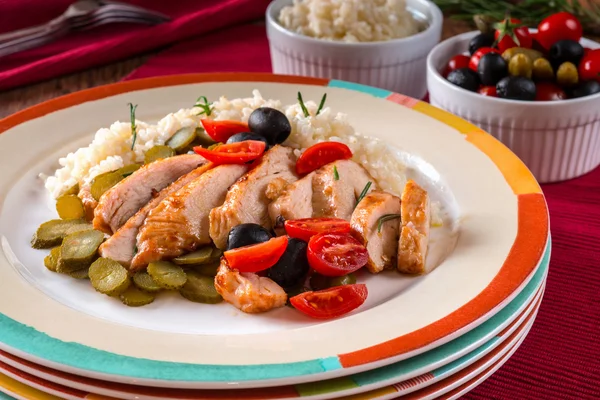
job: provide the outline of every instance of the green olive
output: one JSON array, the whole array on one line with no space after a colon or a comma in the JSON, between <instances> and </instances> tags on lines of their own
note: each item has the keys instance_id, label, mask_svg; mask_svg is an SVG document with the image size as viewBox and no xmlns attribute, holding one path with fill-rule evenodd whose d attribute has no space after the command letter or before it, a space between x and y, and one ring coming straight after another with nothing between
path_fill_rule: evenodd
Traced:
<instances>
[{"instance_id":1,"label":"green olive","mask_svg":"<svg viewBox=\"0 0 600 400\"><path fill-rule=\"evenodd\" d=\"M509 70L509 74L512 76L520 76L531 79L532 75L533 62L527 55L523 54L517 54L511 58L508 66Z\"/></svg>"},{"instance_id":2,"label":"green olive","mask_svg":"<svg viewBox=\"0 0 600 400\"><path fill-rule=\"evenodd\" d=\"M543 57L542 53L536 50L525 48L516 47L505 50L501 55L508 64L514 56L518 54L523 54L529 57L529 59L533 62L538 59Z\"/></svg>"},{"instance_id":3,"label":"green olive","mask_svg":"<svg viewBox=\"0 0 600 400\"><path fill-rule=\"evenodd\" d=\"M579 78L577 68L573 63L569 62L564 62L566 63L561 64L557 71L557 82L560 86L565 87L570 87L575 85L579 82Z\"/></svg>"},{"instance_id":4,"label":"green olive","mask_svg":"<svg viewBox=\"0 0 600 400\"><path fill-rule=\"evenodd\" d=\"M539 58L533 62L533 79L537 81L546 81L546 80L550 81L554 80L555 76L554 71L550 63L547 59L543 58Z\"/></svg>"}]
</instances>

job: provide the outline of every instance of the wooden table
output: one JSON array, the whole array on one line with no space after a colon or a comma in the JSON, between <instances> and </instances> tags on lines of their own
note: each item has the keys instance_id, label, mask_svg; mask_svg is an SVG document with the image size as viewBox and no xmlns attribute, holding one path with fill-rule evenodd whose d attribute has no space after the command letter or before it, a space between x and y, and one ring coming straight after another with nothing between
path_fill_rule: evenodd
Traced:
<instances>
[{"instance_id":1,"label":"wooden table","mask_svg":"<svg viewBox=\"0 0 600 400\"><path fill-rule=\"evenodd\" d=\"M151 53L133 57L129 59L79 72L58 78L0 93L0 118L4 117L23 109L47 100L76 91L93 87L116 82L122 79L132 71L146 62L155 53ZM443 39L447 38L473 29L468 24L447 19L444 24Z\"/></svg>"}]
</instances>

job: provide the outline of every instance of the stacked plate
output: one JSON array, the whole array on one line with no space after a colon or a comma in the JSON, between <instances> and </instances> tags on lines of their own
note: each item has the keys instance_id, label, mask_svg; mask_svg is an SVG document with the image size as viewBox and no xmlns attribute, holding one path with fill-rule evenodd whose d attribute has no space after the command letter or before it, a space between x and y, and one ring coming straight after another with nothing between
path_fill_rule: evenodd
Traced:
<instances>
[{"instance_id":1,"label":"stacked plate","mask_svg":"<svg viewBox=\"0 0 600 400\"><path fill-rule=\"evenodd\" d=\"M343 82L274 75L216 74L163 77L129 82L88 90L51 101L0 121L0 232L2 243L0 264L0 391L19 399L281 399L285 398L326 399L456 398L475 387L506 362L524 340L535 319L543 294L550 253L547 207L538 184L520 160L496 140L473 125L422 102L382 90ZM52 217L43 185L37 175L54 171L58 157L90 142L90 133L116 119L126 120L125 104L138 104L138 119L155 120L178 109L188 107L200 93L211 99L245 97L258 88L264 97L292 104L300 90L305 98L318 99L326 92L328 107L346 114L358 132L383 139L406 166L404 173L424 185L443 212L443 225L433 229L428 263L437 267L425 276L411 277L389 274L359 276L370 291L366 303L348 316L325 322L307 319L287 307L259 315L242 314L226 304L208 306L184 302L177 296L166 296L143 308L127 308L115 300L95 293L89 284L48 272L43 265L44 252L31 250L28 240L39 224ZM381 169L379 177L394 178L393 172Z\"/></svg>"}]
</instances>

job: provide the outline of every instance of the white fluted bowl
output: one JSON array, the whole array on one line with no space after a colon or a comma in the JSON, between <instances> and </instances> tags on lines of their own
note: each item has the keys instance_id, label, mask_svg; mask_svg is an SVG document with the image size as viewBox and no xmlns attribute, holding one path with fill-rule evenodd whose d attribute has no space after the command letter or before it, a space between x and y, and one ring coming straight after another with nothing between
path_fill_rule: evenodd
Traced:
<instances>
[{"instance_id":1,"label":"white fluted bowl","mask_svg":"<svg viewBox=\"0 0 600 400\"><path fill-rule=\"evenodd\" d=\"M274 0L267 9L267 30L274 74L298 75L329 79L343 80L377 87L404 94L419 99L424 97L427 91L426 80L426 59L429 52L441 39L443 16L439 8L430 0L407 0L407 6L410 12L418 18L427 22L427 28L418 34L405 38L379 42L361 43L351 43L328 41L305 36L292 32L279 24L278 17L282 8L292 4L293 0Z\"/></svg>"},{"instance_id":2,"label":"white fluted bowl","mask_svg":"<svg viewBox=\"0 0 600 400\"><path fill-rule=\"evenodd\" d=\"M570 100L546 102L530 102L510 100L483 96L460 88L448 82L441 74L451 57L467 51L469 40L479 33L475 31L456 36L440 43L432 50L427 60L427 81L431 104L448 111L478 126L501 141L523 160L539 182L546 183L567 180L586 174L600 165L600 94ZM586 39L582 39L582 46L592 48L600 48L600 44Z\"/></svg>"}]
</instances>

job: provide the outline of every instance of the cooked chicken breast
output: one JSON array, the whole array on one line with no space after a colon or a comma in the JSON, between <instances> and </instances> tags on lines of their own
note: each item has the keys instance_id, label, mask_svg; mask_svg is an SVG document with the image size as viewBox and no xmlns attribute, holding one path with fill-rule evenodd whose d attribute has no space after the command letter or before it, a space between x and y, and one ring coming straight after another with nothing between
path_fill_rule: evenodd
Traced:
<instances>
[{"instance_id":1,"label":"cooked chicken breast","mask_svg":"<svg viewBox=\"0 0 600 400\"><path fill-rule=\"evenodd\" d=\"M243 223L256 223L270 230L273 225L269 217L268 208L270 201L266 194L269 183L276 179L281 185L281 179L291 183L296 181L295 166L296 158L293 149L277 145L264 154L261 160L246 174L237 181L230 189L223 205L212 210L210 214L210 236L218 248L222 249L226 247L229 231L234 227Z\"/></svg>"},{"instance_id":2,"label":"cooked chicken breast","mask_svg":"<svg viewBox=\"0 0 600 400\"><path fill-rule=\"evenodd\" d=\"M84 208L85 215L85 219L91 222L94 218L94 211L98 204L98 203L92 195L91 192L91 187L88 183L81 186L78 196L81 200Z\"/></svg>"},{"instance_id":3,"label":"cooked chicken breast","mask_svg":"<svg viewBox=\"0 0 600 400\"><path fill-rule=\"evenodd\" d=\"M155 208L151 210L139 231L137 238L138 251L131 263L131 270L136 270L142 268L151 262L175 257L194 250L200 245L210 243L209 228L209 214L213 208L223 204L229 187L248 171L248 165L220 165L206 172L199 177L165 199Z\"/></svg>"},{"instance_id":4,"label":"cooked chicken breast","mask_svg":"<svg viewBox=\"0 0 600 400\"><path fill-rule=\"evenodd\" d=\"M290 185L284 190L278 198L269 205L269 215L273 223L276 230L283 229L280 223L281 221L305 218L309 218L313 216L312 198L313 194L312 181L315 173L313 172Z\"/></svg>"},{"instance_id":5,"label":"cooked chicken breast","mask_svg":"<svg viewBox=\"0 0 600 400\"><path fill-rule=\"evenodd\" d=\"M422 274L426 272L425 262L428 248L430 224L430 202L427 191L426 191L413 181L409 180L404 189L401 199L401 223L398 253L398 271L413 274Z\"/></svg>"},{"instance_id":6,"label":"cooked chicken breast","mask_svg":"<svg viewBox=\"0 0 600 400\"><path fill-rule=\"evenodd\" d=\"M269 278L265 277L261 277L253 273L241 273L228 267L226 260L223 258L215 279L215 287L218 293L222 296L224 300L246 313L258 313L265 312L274 308L283 307L287 301L287 294L279 285Z\"/></svg>"},{"instance_id":7,"label":"cooked chicken breast","mask_svg":"<svg viewBox=\"0 0 600 400\"><path fill-rule=\"evenodd\" d=\"M102 257L109 258L120 263L125 267L129 267L135 254L137 235L149 212L159 205L166 197L174 193L189 183L198 178L204 173L212 168L215 164L209 163L203 165L184 175L158 193L156 197L151 200L135 214L119 229L100 246L99 251Z\"/></svg>"},{"instance_id":8,"label":"cooked chicken breast","mask_svg":"<svg viewBox=\"0 0 600 400\"><path fill-rule=\"evenodd\" d=\"M351 222L352 234L366 246L369 254L369 260L366 266L371 273L378 273L387 268L393 268L395 263L398 249L398 240L401 206L400 198L384 192L376 191L368 194L364 198L357 206L352 215ZM381 225L381 231L378 230L380 219L387 215L397 215L398 218L385 221Z\"/></svg>"},{"instance_id":9,"label":"cooked chicken breast","mask_svg":"<svg viewBox=\"0 0 600 400\"><path fill-rule=\"evenodd\" d=\"M94 212L93 224L95 229L111 234L115 232L131 217L155 195L177 179L202 165L206 163L205 159L198 155L191 155L187 154L156 161L142 167L103 194Z\"/></svg>"}]
</instances>

